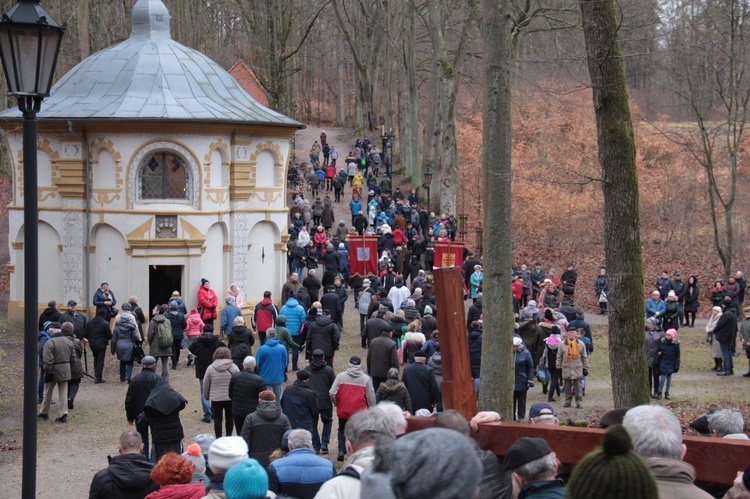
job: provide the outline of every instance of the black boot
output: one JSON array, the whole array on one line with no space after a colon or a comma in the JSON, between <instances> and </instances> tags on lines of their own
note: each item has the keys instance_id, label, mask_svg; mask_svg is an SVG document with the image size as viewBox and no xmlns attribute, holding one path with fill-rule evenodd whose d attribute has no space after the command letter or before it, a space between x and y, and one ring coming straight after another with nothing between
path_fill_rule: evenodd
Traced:
<instances>
[{"instance_id":1,"label":"black boot","mask_svg":"<svg viewBox=\"0 0 750 499\"><path fill-rule=\"evenodd\" d=\"M662 393L661 392L657 392L656 397L657 400L661 400L662 396Z\"/></svg>"},{"instance_id":2,"label":"black boot","mask_svg":"<svg viewBox=\"0 0 750 499\"><path fill-rule=\"evenodd\" d=\"M667 400L670 400L670 397L669 392L665 392L665 397L663 397Z\"/></svg>"}]
</instances>

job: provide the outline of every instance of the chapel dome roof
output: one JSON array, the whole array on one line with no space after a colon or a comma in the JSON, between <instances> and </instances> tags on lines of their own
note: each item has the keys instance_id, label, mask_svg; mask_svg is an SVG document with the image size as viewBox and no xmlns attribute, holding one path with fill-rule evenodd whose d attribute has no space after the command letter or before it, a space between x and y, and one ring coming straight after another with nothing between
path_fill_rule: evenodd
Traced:
<instances>
[{"instance_id":1,"label":"chapel dome roof","mask_svg":"<svg viewBox=\"0 0 750 499\"><path fill-rule=\"evenodd\" d=\"M231 122L302 127L300 123L260 104L251 97L226 70L203 54L171 39L169 12L161 0L138 0L132 11L132 26L130 38L90 56L77 65L58 81L42 104L39 119L101 120L106 119L137 120L166 120L214 122ZM0 116L7 118L21 117L18 108L5 110Z\"/></svg>"}]
</instances>

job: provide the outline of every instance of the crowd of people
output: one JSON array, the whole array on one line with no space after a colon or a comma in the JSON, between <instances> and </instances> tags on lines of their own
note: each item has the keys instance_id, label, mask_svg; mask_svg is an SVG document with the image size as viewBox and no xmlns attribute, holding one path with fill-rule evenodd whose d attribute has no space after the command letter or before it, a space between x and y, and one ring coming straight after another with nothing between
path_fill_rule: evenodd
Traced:
<instances>
[{"instance_id":1,"label":"crowd of people","mask_svg":"<svg viewBox=\"0 0 750 499\"><path fill-rule=\"evenodd\" d=\"M223 308L209 281L203 278L196 294L197 307L188 310L178 291L146 317L135 296L119 306L107 282L95 294L96 316L88 322L73 300L62 315L53 301L40 317L40 419L48 419L54 391L58 391L59 422L66 423L84 372L81 361L88 347L93 353L95 383L104 383L104 360L108 351L118 357L120 381L128 384L125 405L126 421L135 428L123 433L107 468L94 475L89 497L209 498L322 497L601 497L604 493L621 497L657 497L670 487L689 497L705 497L693 483L696 474L682 459L681 431L675 415L662 406L644 406L616 413L620 418L604 437L603 446L582 460L572 474L556 460L554 450L541 439L521 438L502 458L480 448L468 437L478 424L502 420L498 413L481 412L469 423L462 415L442 407L442 353L432 270L435 241L457 237L456 217L429 214L414 191L407 197L391 185L391 160L366 138L359 140L345 160L346 169L337 171L338 153L323 134L310 153L310 164L290 171L290 182L296 191L290 209L289 278L282 288L278 309L269 290L255 306L249 319L243 315L244 293L233 283L225 294ZM513 272L512 289L517 321L512 343L514 376L512 421L527 421L526 393L539 382L548 402L532 404L528 411L530 424L559 424L554 403L564 395L562 407L582 406L594 340L583 310L576 306L578 275L571 263L560 276L536 263L531 270L524 264ZM671 375L680 369L679 327L693 327L699 291L694 275L684 285L678 272L660 277L647 308L646 336L649 377L654 398L670 398ZM710 295L722 307L714 310L706 330L716 368L723 376L733 374L731 349L738 333L737 312L742 306L745 282L740 273L727 286L717 285ZM471 372L477 394L481 388L483 272L481 259L466 250L462 264L465 296L472 301L466 319ZM202 407L202 421L213 426L213 434L199 434L185 450L181 414L188 400L170 385L170 372L179 368L182 349L187 349L186 366L194 366ZM379 271L350 276L348 236L350 232L379 234ZM337 374L333 364L344 333L344 310L349 297L360 318L359 333L363 355L348 355L347 367ZM705 415L710 431L722 438L744 438L742 415L729 409ZM341 203L346 181L352 189L352 229L342 219L334 229L333 203ZM609 281L603 268L592 285L601 314L608 314ZM409 416L433 416L437 428L405 434ZM338 425L336 461L344 463L338 474L328 458L335 411ZM749 497L750 474L739 473L730 497ZM739 328L742 344L750 356L750 308ZM601 487L622 476L622 487L604 492ZM361 202L366 178L367 205ZM380 165L385 165L385 175L379 181ZM665 443L655 450L653 440Z\"/></svg>"}]
</instances>

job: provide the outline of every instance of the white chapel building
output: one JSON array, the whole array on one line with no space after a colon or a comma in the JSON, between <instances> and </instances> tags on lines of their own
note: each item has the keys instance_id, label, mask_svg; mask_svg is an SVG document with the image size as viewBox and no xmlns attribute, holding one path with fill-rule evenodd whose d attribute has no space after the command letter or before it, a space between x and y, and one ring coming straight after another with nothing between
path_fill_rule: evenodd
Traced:
<instances>
[{"instance_id":1,"label":"white chapel building","mask_svg":"<svg viewBox=\"0 0 750 499\"><path fill-rule=\"evenodd\" d=\"M139 0L133 9L131 38L86 58L62 78L42 105L38 123L39 221L39 310L55 299L61 308L73 298L81 310L91 306L92 296L102 281L108 282L120 305L134 294L147 314L156 303L166 303L173 289L180 291L188 307L196 306L196 294L202 278L208 279L222 302L228 285L237 283L249 305L260 300L264 290L270 290L277 301L286 275L287 208L285 179L294 133L304 125L259 104L221 67L201 53L170 39L170 15L161 0ZM14 323L23 323L23 217L24 191L21 116L16 108L0 113L0 126L8 132L13 195L9 209L10 271L9 320Z\"/></svg>"}]
</instances>

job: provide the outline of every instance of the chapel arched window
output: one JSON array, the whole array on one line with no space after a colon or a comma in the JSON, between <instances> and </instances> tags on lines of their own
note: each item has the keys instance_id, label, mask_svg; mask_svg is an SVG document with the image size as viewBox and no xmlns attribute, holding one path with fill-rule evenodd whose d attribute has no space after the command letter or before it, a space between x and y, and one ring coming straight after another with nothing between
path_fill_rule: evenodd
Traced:
<instances>
[{"instance_id":1,"label":"chapel arched window","mask_svg":"<svg viewBox=\"0 0 750 499\"><path fill-rule=\"evenodd\" d=\"M186 161L182 157L171 151L160 150L148 153L142 160L139 168L138 187L138 199L145 201L169 200L174 201L191 201L190 176Z\"/></svg>"}]
</instances>

